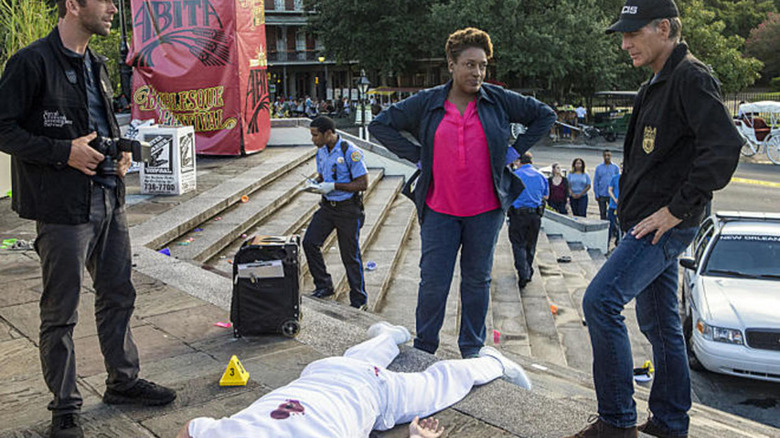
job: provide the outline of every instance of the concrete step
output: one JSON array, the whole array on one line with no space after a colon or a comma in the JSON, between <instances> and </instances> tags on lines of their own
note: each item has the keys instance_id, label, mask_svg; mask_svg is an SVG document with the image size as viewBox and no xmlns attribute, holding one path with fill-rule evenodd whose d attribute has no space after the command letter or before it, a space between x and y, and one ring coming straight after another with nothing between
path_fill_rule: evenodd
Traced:
<instances>
[{"instance_id":1,"label":"concrete step","mask_svg":"<svg viewBox=\"0 0 780 438\"><path fill-rule=\"evenodd\" d=\"M532 356L531 345L524 310L517 282L518 279L514 265L514 260L508 235L508 230L505 226L499 235L496 248L492 273L491 294L491 312L493 324L488 326L488 343L493 341L490 330L491 326L500 333L498 348L504 351L510 351L517 355ZM535 273L534 278L538 280L542 277Z\"/></svg>"},{"instance_id":2,"label":"concrete step","mask_svg":"<svg viewBox=\"0 0 780 438\"><path fill-rule=\"evenodd\" d=\"M383 300L379 313L383 319L406 326L413 333L415 333L416 321L416 314L420 277L419 263L421 258L421 244L419 224L414 220L403 247ZM458 258L456 262L445 308L445 317L439 334L441 347L457 351L457 342L460 324L460 271Z\"/></svg>"},{"instance_id":3,"label":"concrete step","mask_svg":"<svg viewBox=\"0 0 780 438\"><path fill-rule=\"evenodd\" d=\"M240 202L242 196L248 193L253 193L314 156L317 149L306 147L288 147L262 152L268 155L260 164L208 190L195 195L190 199L169 209L130 229L131 239L135 247L142 246L159 249L230 206Z\"/></svg>"},{"instance_id":4,"label":"concrete step","mask_svg":"<svg viewBox=\"0 0 780 438\"><path fill-rule=\"evenodd\" d=\"M573 281L581 284L585 282L585 272L574 261L575 256L570 249L566 241L559 235L547 235L551 247L556 256L556 261L567 257L572 261L569 263L559 263L559 266L564 276L571 281Z\"/></svg>"},{"instance_id":5,"label":"concrete step","mask_svg":"<svg viewBox=\"0 0 780 438\"><path fill-rule=\"evenodd\" d=\"M304 174L307 178L316 176L316 160L312 158L292 169L271 183L266 185L254 192L246 194L248 202L240 202L233 205L220 212L215 216L200 224L194 229L181 236L169 245L171 256L184 260L191 260L197 262L204 262L216 255L233 242L242 241L241 236L287 203L299 192L303 189L305 182Z\"/></svg>"},{"instance_id":6,"label":"concrete step","mask_svg":"<svg viewBox=\"0 0 780 438\"><path fill-rule=\"evenodd\" d=\"M376 296L369 300L369 311L377 312L380 308L394 272L400 259L403 246L416 219L416 210L413 202L403 196L397 196L374 240L363 254L363 259L367 264L370 260L376 264L376 270L365 272L366 289Z\"/></svg>"},{"instance_id":7,"label":"concrete step","mask_svg":"<svg viewBox=\"0 0 780 438\"><path fill-rule=\"evenodd\" d=\"M298 191L289 202L276 209L262 221L245 232L246 236L261 235L288 235L297 233L309 223L313 214L317 210L321 195L302 191ZM215 269L232 276L232 259L240 247L244 239L239 237L205 263ZM369 186L365 195L368 196L382 176L382 169L369 169ZM305 264L305 257L300 261Z\"/></svg>"},{"instance_id":8,"label":"concrete step","mask_svg":"<svg viewBox=\"0 0 780 438\"><path fill-rule=\"evenodd\" d=\"M365 221L360 233L359 245L362 253L364 248L368 247L379 230L388 211L402 187L403 177L383 177L377 184L371 195L364 200L365 210ZM336 231L330 237L332 244L324 244L322 251L328 271L332 278L334 288L336 292L334 299L345 303L349 302L346 274L340 255L339 247L335 238ZM305 293L314 289L313 277L308 273L308 265L303 279L302 289ZM370 300L372 291L368 291ZM367 259L363 258L364 264Z\"/></svg>"},{"instance_id":9,"label":"concrete step","mask_svg":"<svg viewBox=\"0 0 780 438\"><path fill-rule=\"evenodd\" d=\"M415 329L415 312L417 301L420 277L419 264L421 252L421 246L419 225L416 220L413 220L408 234L399 249L398 261L395 268L391 274L389 284L381 302L378 312L382 319L405 326L413 333Z\"/></svg>"}]
</instances>

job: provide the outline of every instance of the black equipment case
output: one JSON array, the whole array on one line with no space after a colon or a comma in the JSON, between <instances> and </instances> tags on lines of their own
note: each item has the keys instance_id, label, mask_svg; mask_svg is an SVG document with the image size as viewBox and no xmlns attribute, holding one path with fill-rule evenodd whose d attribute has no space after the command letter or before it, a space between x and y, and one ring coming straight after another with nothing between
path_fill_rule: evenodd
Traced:
<instances>
[{"instance_id":1,"label":"black equipment case","mask_svg":"<svg viewBox=\"0 0 780 438\"><path fill-rule=\"evenodd\" d=\"M295 337L300 331L301 303L299 269L300 237L296 235L290 236L258 236L246 240L238 251L233 262L233 291L230 318L233 324L234 336L270 334L282 334L289 337Z\"/></svg>"}]
</instances>

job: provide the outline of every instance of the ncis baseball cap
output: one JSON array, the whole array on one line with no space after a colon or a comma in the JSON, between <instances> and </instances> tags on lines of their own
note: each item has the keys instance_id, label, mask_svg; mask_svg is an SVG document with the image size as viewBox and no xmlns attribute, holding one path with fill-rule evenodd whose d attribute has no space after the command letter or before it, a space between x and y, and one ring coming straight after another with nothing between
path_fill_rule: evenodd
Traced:
<instances>
[{"instance_id":1,"label":"ncis baseball cap","mask_svg":"<svg viewBox=\"0 0 780 438\"><path fill-rule=\"evenodd\" d=\"M679 16L678 8L673 0L627 0L621 11L620 19L606 30L607 35L616 32L633 32L640 29L655 19L675 17Z\"/></svg>"}]
</instances>

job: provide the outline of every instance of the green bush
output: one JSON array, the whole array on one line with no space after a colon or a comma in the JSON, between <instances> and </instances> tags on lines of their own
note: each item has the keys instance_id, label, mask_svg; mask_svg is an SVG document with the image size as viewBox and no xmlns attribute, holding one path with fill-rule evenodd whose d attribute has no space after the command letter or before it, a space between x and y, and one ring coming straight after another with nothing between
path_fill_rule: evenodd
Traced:
<instances>
[{"instance_id":1,"label":"green bush","mask_svg":"<svg viewBox=\"0 0 780 438\"><path fill-rule=\"evenodd\" d=\"M770 81L770 85L774 91L775 90L780 91L780 76L776 77L775 77Z\"/></svg>"},{"instance_id":2,"label":"green bush","mask_svg":"<svg viewBox=\"0 0 780 438\"><path fill-rule=\"evenodd\" d=\"M52 6L47 0L0 0L0 71L2 71L8 59L18 50L47 35L56 24L57 20L56 7Z\"/></svg>"},{"instance_id":3,"label":"green bush","mask_svg":"<svg viewBox=\"0 0 780 438\"><path fill-rule=\"evenodd\" d=\"M115 97L121 93L120 87L119 64L120 57L119 53L121 37L121 33L118 27L113 25L109 35L105 37L95 35L91 38L89 46L95 53L102 55L108 58L106 64L114 91ZM128 35L128 40L131 38ZM118 20L113 21L118 22Z\"/></svg>"},{"instance_id":4,"label":"green bush","mask_svg":"<svg viewBox=\"0 0 780 438\"><path fill-rule=\"evenodd\" d=\"M0 74L8 59L17 51L35 41L48 35L57 23L57 8L47 0L0 0ZM107 67L116 96L120 93L119 61L119 51L121 35L118 25L119 21L116 17L110 33L107 37L93 36L89 43L92 50L108 58Z\"/></svg>"}]
</instances>

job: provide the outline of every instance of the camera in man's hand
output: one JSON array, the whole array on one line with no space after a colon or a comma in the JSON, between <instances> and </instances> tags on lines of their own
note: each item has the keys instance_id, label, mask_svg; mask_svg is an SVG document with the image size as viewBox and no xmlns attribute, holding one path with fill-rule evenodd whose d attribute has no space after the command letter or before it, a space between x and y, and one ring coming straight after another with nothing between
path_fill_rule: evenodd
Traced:
<instances>
[{"instance_id":1,"label":"camera in man's hand","mask_svg":"<svg viewBox=\"0 0 780 438\"><path fill-rule=\"evenodd\" d=\"M124 152L130 152L132 155L132 160L136 162L148 163L151 157L151 146L146 142L122 138L110 138L98 136L88 144L106 157L98 166L97 171L99 175L119 175L118 166Z\"/></svg>"}]
</instances>

